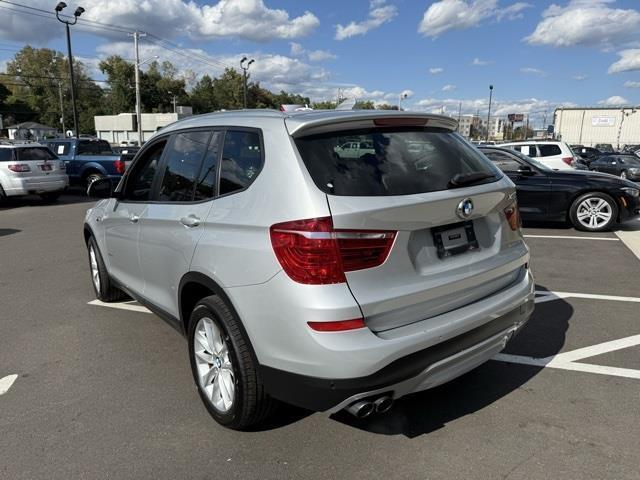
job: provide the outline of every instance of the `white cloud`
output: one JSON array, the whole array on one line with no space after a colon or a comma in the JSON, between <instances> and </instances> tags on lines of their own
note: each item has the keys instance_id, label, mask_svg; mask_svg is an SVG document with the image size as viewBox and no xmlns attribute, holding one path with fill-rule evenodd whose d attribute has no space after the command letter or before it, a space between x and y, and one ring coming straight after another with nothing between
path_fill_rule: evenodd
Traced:
<instances>
[{"instance_id":1,"label":"white cloud","mask_svg":"<svg viewBox=\"0 0 640 480\"><path fill-rule=\"evenodd\" d=\"M443 68L437 67L433 67L429 69L429 73L433 75L436 75L441 73L445 70Z\"/></svg>"},{"instance_id":2,"label":"white cloud","mask_svg":"<svg viewBox=\"0 0 640 480\"><path fill-rule=\"evenodd\" d=\"M503 19L514 20L523 16L522 11L531 6L523 2L519 2L506 6L498 6L498 0L440 0L431 4L424 14L423 18L418 27L418 32L426 36L437 37L450 30L471 28L480 25L484 20L494 19L499 21Z\"/></svg>"},{"instance_id":3,"label":"white cloud","mask_svg":"<svg viewBox=\"0 0 640 480\"><path fill-rule=\"evenodd\" d=\"M334 54L325 50L319 50L307 51L300 43L290 42L290 55L293 57L301 57L306 56L309 61L315 62L319 62L327 60L332 60L338 57Z\"/></svg>"},{"instance_id":4,"label":"white cloud","mask_svg":"<svg viewBox=\"0 0 640 480\"><path fill-rule=\"evenodd\" d=\"M220 0L212 5L202 4L192 0L145 0L141 1L119 0L95 0L86 5L86 11L74 28L109 38L123 38L125 33L100 28L83 22L89 20L115 25L122 29L146 31L165 37L188 36L195 39L238 38L259 42L264 42L275 39L289 39L306 36L315 30L319 23L318 19L311 11L292 18L286 10L268 8L262 0ZM10 11L2 10L3 26L0 30L0 38L41 43L61 36L62 30L53 16L49 19ZM31 0L28 6L51 10L50 0Z\"/></svg>"},{"instance_id":5,"label":"white cloud","mask_svg":"<svg viewBox=\"0 0 640 480\"><path fill-rule=\"evenodd\" d=\"M633 71L640 70L640 49L627 49L619 52L620 59L614 63L609 67L608 72L610 74Z\"/></svg>"},{"instance_id":6,"label":"white cloud","mask_svg":"<svg viewBox=\"0 0 640 480\"><path fill-rule=\"evenodd\" d=\"M603 48L610 48L617 45L622 45L639 38L640 20L640 12L632 9L616 9L609 6L615 0L572 0L564 7L552 3L542 14L543 19L537 26L533 33L524 39L530 44L563 47L579 45L586 46L595 46Z\"/></svg>"},{"instance_id":7,"label":"white cloud","mask_svg":"<svg viewBox=\"0 0 640 480\"><path fill-rule=\"evenodd\" d=\"M612 96L606 99L600 101L597 103L601 105L614 106L618 106L627 105L628 103L627 99L623 97L619 96L615 95L617 96Z\"/></svg>"},{"instance_id":8,"label":"white cloud","mask_svg":"<svg viewBox=\"0 0 640 480\"><path fill-rule=\"evenodd\" d=\"M343 40L358 35L365 35L369 30L377 28L386 23L391 21L397 14L397 7L393 5L386 5L385 0L373 0L370 2L368 18L360 22L352 21L345 26L340 24L336 25L335 40Z\"/></svg>"},{"instance_id":9,"label":"white cloud","mask_svg":"<svg viewBox=\"0 0 640 480\"><path fill-rule=\"evenodd\" d=\"M624 83L624 87L632 89L639 89L640 87L640 82L636 81L627 81Z\"/></svg>"},{"instance_id":10,"label":"white cloud","mask_svg":"<svg viewBox=\"0 0 640 480\"><path fill-rule=\"evenodd\" d=\"M471 63L472 66L486 66L493 63L492 61L482 60L481 59L476 57Z\"/></svg>"},{"instance_id":11,"label":"white cloud","mask_svg":"<svg viewBox=\"0 0 640 480\"><path fill-rule=\"evenodd\" d=\"M522 73L535 76L544 77L548 76L547 72L544 71L540 69L532 67L524 67L520 69Z\"/></svg>"},{"instance_id":12,"label":"white cloud","mask_svg":"<svg viewBox=\"0 0 640 480\"><path fill-rule=\"evenodd\" d=\"M455 85L447 84L448 85L444 85L441 90L444 92L448 92L453 91L457 88L456 87Z\"/></svg>"},{"instance_id":13,"label":"white cloud","mask_svg":"<svg viewBox=\"0 0 640 480\"><path fill-rule=\"evenodd\" d=\"M583 74L577 74L570 77L574 80L578 81L582 81L588 78L588 76Z\"/></svg>"}]
</instances>

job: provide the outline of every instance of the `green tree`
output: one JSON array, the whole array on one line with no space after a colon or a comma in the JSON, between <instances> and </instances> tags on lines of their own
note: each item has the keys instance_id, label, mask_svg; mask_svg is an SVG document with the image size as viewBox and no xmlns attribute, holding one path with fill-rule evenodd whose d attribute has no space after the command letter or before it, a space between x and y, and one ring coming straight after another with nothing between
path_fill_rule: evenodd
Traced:
<instances>
[{"instance_id":1,"label":"green tree","mask_svg":"<svg viewBox=\"0 0 640 480\"><path fill-rule=\"evenodd\" d=\"M312 104L312 108L320 110L324 110L335 109L336 107L337 106L335 102L331 101L319 101L321 102L316 102Z\"/></svg>"},{"instance_id":2,"label":"green tree","mask_svg":"<svg viewBox=\"0 0 640 480\"><path fill-rule=\"evenodd\" d=\"M376 108L374 103L372 102L374 101L357 101L355 105L355 109L368 110L372 110Z\"/></svg>"},{"instance_id":3,"label":"green tree","mask_svg":"<svg viewBox=\"0 0 640 480\"><path fill-rule=\"evenodd\" d=\"M134 82L135 74L135 69L134 64L125 60L121 56L113 55L98 63L101 72L106 75L110 90L105 97L105 107L108 114L118 114L124 112L130 112L135 110L135 86Z\"/></svg>"},{"instance_id":4,"label":"green tree","mask_svg":"<svg viewBox=\"0 0 640 480\"><path fill-rule=\"evenodd\" d=\"M397 105L383 104L379 104L377 107L377 109L382 110L398 110L398 106Z\"/></svg>"}]
</instances>

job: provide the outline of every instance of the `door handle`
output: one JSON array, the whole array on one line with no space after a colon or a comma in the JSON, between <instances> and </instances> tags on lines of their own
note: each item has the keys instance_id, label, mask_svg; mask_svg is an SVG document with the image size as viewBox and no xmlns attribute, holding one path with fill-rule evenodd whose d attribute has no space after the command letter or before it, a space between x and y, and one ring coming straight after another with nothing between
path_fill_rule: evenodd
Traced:
<instances>
[{"instance_id":1,"label":"door handle","mask_svg":"<svg viewBox=\"0 0 640 480\"><path fill-rule=\"evenodd\" d=\"M129 215L129 219L131 223L138 223L139 219L139 216L134 214L130 216Z\"/></svg>"},{"instance_id":2,"label":"door handle","mask_svg":"<svg viewBox=\"0 0 640 480\"><path fill-rule=\"evenodd\" d=\"M192 214L181 218L180 221L184 226L189 227L195 227L199 225L200 223L200 218Z\"/></svg>"}]
</instances>

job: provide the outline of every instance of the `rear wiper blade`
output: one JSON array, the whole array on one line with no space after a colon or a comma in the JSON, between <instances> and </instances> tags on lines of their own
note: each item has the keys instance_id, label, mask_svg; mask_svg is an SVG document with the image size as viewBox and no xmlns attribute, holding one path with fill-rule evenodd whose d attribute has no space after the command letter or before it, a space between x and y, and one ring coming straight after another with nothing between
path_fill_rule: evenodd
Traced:
<instances>
[{"instance_id":1,"label":"rear wiper blade","mask_svg":"<svg viewBox=\"0 0 640 480\"><path fill-rule=\"evenodd\" d=\"M494 178L496 174L485 172L471 172L466 174L457 173L449 180L448 187L453 188L470 185L477 182L490 178Z\"/></svg>"}]
</instances>

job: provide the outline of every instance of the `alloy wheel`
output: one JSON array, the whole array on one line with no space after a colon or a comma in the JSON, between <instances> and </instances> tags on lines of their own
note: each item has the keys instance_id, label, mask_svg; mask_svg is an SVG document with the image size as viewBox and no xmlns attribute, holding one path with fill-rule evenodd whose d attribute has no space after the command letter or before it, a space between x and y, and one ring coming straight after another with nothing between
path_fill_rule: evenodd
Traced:
<instances>
[{"instance_id":1,"label":"alloy wheel","mask_svg":"<svg viewBox=\"0 0 640 480\"><path fill-rule=\"evenodd\" d=\"M221 413L226 413L233 407L235 396L235 374L231 360L228 343L217 324L210 317L203 317L198 321L193 339L195 360L199 385L208 400L215 409Z\"/></svg>"},{"instance_id":2,"label":"alloy wheel","mask_svg":"<svg viewBox=\"0 0 640 480\"><path fill-rule=\"evenodd\" d=\"M101 285L100 280L100 276L98 264L95 250L92 244L89 248L90 265L92 278L93 283L96 290L100 293L100 287Z\"/></svg>"},{"instance_id":3,"label":"alloy wheel","mask_svg":"<svg viewBox=\"0 0 640 480\"><path fill-rule=\"evenodd\" d=\"M599 197L594 197L583 200L578 206L576 214L578 221L585 227L591 229L601 228L610 222L613 214L611 205L605 200Z\"/></svg>"}]
</instances>

